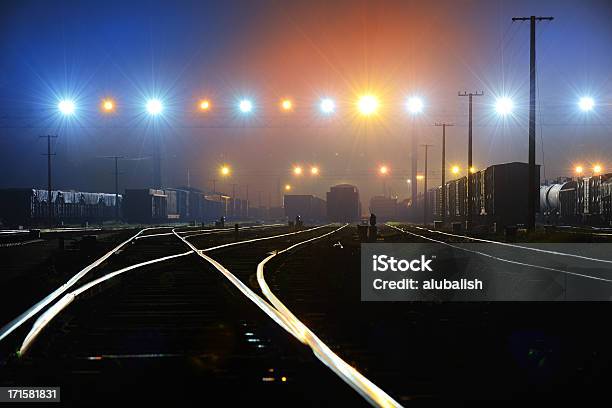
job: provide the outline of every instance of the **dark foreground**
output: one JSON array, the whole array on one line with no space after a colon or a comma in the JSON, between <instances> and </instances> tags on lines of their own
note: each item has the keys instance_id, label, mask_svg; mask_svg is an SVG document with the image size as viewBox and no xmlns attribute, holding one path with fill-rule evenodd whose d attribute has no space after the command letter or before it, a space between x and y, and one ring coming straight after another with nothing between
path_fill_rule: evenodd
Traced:
<instances>
[{"instance_id":1,"label":"dark foreground","mask_svg":"<svg viewBox=\"0 0 612 408\"><path fill-rule=\"evenodd\" d=\"M82 406L139 400L154 404L209 405L218 402L228 405L281 405L285 406L366 405L366 401L315 358L310 349L298 342L269 318L208 263L193 254L178 259L141 268L117 277L75 301L43 331L26 355L18 359L14 353L33 323L29 321L0 344L3 353L0 385L61 386L63 405ZM612 377L612 334L606 325L612 306L609 302L471 302L360 302L359 244L354 226L274 259L266 268L266 279L273 292L334 351L404 406L520 404L593 405L598 398L606 399L607 385ZM50 241L31 245L27 265L22 265L23 249L1 249L12 289L2 284L2 325L80 268L128 233L108 237L95 248L59 253ZM284 248L332 229L230 247L209 254L260 295L255 275L256 266L271 250ZM141 240L104 264L96 277L143 260L185 251L186 247L171 235ZM194 237L192 241L199 249L235 240L232 233ZM419 242L415 238L384 227L380 238L384 242ZM239 240L289 232L286 228L241 232Z\"/></svg>"}]
</instances>

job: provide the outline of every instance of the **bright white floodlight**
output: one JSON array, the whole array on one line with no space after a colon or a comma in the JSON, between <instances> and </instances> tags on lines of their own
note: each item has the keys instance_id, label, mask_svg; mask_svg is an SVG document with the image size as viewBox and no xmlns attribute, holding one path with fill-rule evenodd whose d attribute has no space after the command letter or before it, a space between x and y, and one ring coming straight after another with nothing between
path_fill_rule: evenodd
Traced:
<instances>
[{"instance_id":1,"label":"bright white floodlight","mask_svg":"<svg viewBox=\"0 0 612 408\"><path fill-rule=\"evenodd\" d=\"M406 103L406 107L409 112L413 114L417 114L422 112L424 107L424 104L421 98L417 97L410 97Z\"/></svg>"},{"instance_id":2,"label":"bright white floodlight","mask_svg":"<svg viewBox=\"0 0 612 408\"><path fill-rule=\"evenodd\" d=\"M579 107L583 112L587 112L592 110L594 108L595 104L593 98L589 97L581 97L579 101Z\"/></svg>"},{"instance_id":3,"label":"bright white floodlight","mask_svg":"<svg viewBox=\"0 0 612 408\"><path fill-rule=\"evenodd\" d=\"M66 116L73 115L75 112L75 104L72 100L68 100L66 98L65 100L61 100L58 105L58 106L59 111L64 115L68 115Z\"/></svg>"},{"instance_id":4,"label":"bright white floodlight","mask_svg":"<svg viewBox=\"0 0 612 408\"><path fill-rule=\"evenodd\" d=\"M154 116L161 114L163 110L163 106L162 102L158 99L152 99L147 102L146 107L148 113Z\"/></svg>"},{"instance_id":5,"label":"bright white floodlight","mask_svg":"<svg viewBox=\"0 0 612 408\"><path fill-rule=\"evenodd\" d=\"M321 111L326 114L330 114L334 112L335 110L335 103L332 99L328 98L325 98L321 100L320 107Z\"/></svg>"},{"instance_id":6,"label":"bright white floodlight","mask_svg":"<svg viewBox=\"0 0 612 408\"><path fill-rule=\"evenodd\" d=\"M246 99L242 100L241 100L239 104L239 108L242 113L250 113L253 109L253 105L251 101Z\"/></svg>"},{"instance_id":7,"label":"bright white floodlight","mask_svg":"<svg viewBox=\"0 0 612 408\"><path fill-rule=\"evenodd\" d=\"M507 97L502 97L498 99L497 100L495 104L495 109L498 114L502 116L505 116L511 114L514 108L514 105L513 100Z\"/></svg>"}]
</instances>

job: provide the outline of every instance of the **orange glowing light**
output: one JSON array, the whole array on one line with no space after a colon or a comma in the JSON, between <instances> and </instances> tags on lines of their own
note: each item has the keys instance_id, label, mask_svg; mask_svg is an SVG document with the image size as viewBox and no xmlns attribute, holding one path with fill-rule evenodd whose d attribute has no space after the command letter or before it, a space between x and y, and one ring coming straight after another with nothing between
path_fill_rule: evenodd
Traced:
<instances>
[{"instance_id":1,"label":"orange glowing light","mask_svg":"<svg viewBox=\"0 0 612 408\"><path fill-rule=\"evenodd\" d=\"M290 191L292 188L293 187L289 184L286 184L285 187L285 191Z\"/></svg>"},{"instance_id":2,"label":"orange glowing light","mask_svg":"<svg viewBox=\"0 0 612 408\"><path fill-rule=\"evenodd\" d=\"M284 99L281 103L281 106L282 110L287 111L291 111L293 107L292 101L288 99Z\"/></svg>"},{"instance_id":3,"label":"orange glowing light","mask_svg":"<svg viewBox=\"0 0 612 408\"><path fill-rule=\"evenodd\" d=\"M416 176L416 179L420 181L424 179L424 175L419 174L419 175Z\"/></svg>"},{"instance_id":4,"label":"orange glowing light","mask_svg":"<svg viewBox=\"0 0 612 408\"><path fill-rule=\"evenodd\" d=\"M220 169L220 174L223 176L229 176L231 173L231 168L227 165L222 165Z\"/></svg>"},{"instance_id":5,"label":"orange glowing light","mask_svg":"<svg viewBox=\"0 0 612 408\"><path fill-rule=\"evenodd\" d=\"M580 175L581 174L582 174L584 170L583 167L584 166L579 165L577 166L576 166L574 170L576 174Z\"/></svg>"},{"instance_id":6,"label":"orange glowing light","mask_svg":"<svg viewBox=\"0 0 612 408\"><path fill-rule=\"evenodd\" d=\"M601 165L597 164L593 166L593 171L595 174L599 174L601 173L603 169Z\"/></svg>"},{"instance_id":7,"label":"orange glowing light","mask_svg":"<svg viewBox=\"0 0 612 408\"><path fill-rule=\"evenodd\" d=\"M461 171L460 170L459 166L455 166L457 165L451 167L451 172L456 175L457 174Z\"/></svg>"},{"instance_id":8,"label":"orange glowing light","mask_svg":"<svg viewBox=\"0 0 612 408\"><path fill-rule=\"evenodd\" d=\"M105 112L109 113L114 111L115 109L115 104L113 100L111 99L104 99L102 102L102 110Z\"/></svg>"},{"instance_id":9,"label":"orange glowing light","mask_svg":"<svg viewBox=\"0 0 612 408\"><path fill-rule=\"evenodd\" d=\"M310 168L311 175L318 175L319 173L319 168L315 166L314 166Z\"/></svg>"},{"instance_id":10,"label":"orange glowing light","mask_svg":"<svg viewBox=\"0 0 612 408\"><path fill-rule=\"evenodd\" d=\"M389 173L389 169L388 166L384 165L383 165L379 167L379 173L382 175L387 175Z\"/></svg>"},{"instance_id":11,"label":"orange glowing light","mask_svg":"<svg viewBox=\"0 0 612 408\"><path fill-rule=\"evenodd\" d=\"M302 167L299 166L295 166L293 169L293 171L294 175L299 176L303 174L303 170Z\"/></svg>"},{"instance_id":12,"label":"orange glowing light","mask_svg":"<svg viewBox=\"0 0 612 408\"><path fill-rule=\"evenodd\" d=\"M374 114L378 111L379 105L379 101L377 97L373 95L364 95L359 98L357 106L360 113L365 116L370 116Z\"/></svg>"},{"instance_id":13,"label":"orange glowing light","mask_svg":"<svg viewBox=\"0 0 612 408\"><path fill-rule=\"evenodd\" d=\"M206 111L210 110L211 106L211 104L209 100L201 100L199 104L199 107L201 111Z\"/></svg>"}]
</instances>

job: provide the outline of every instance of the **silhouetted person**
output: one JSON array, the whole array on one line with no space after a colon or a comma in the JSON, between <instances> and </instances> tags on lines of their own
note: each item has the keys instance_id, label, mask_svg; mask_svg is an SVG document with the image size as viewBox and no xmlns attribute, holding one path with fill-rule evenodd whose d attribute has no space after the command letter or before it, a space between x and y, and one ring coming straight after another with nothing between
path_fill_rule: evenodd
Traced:
<instances>
[{"instance_id":1,"label":"silhouetted person","mask_svg":"<svg viewBox=\"0 0 612 408\"><path fill-rule=\"evenodd\" d=\"M370 226L376 226L376 216L373 212L370 217Z\"/></svg>"}]
</instances>

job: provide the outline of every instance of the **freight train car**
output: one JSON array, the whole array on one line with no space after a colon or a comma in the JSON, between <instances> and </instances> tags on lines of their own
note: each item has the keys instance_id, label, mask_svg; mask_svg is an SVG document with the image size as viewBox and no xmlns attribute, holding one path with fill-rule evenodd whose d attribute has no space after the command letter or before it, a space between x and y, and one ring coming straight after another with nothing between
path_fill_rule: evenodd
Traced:
<instances>
[{"instance_id":1,"label":"freight train car","mask_svg":"<svg viewBox=\"0 0 612 408\"><path fill-rule=\"evenodd\" d=\"M501 228L507 225L518 225L527 223L527 192L528 164L516 162L494 165L482 170L473 173L471 179L471 218L474 226L494 226ZM428 212L433 220L443 220L447 222L464 222L468 218L467 185L467 177L465 176L448 182L443 186L428 190ZM442 218L442 188L446 193L446 214ZM416 208L423 208L423 195L420 195ZM536 175L536 183L539 179L539 166L537 166ZM540 202L536 202L536 210Z\"/></svg>"},{"instance_id":2,"label":"freight train car","mask_svg":"<svg viewBox=\"0 0 612 408\"><path fill-rule=\"evenodd\" d=\"M188 213L189 215L189 196L190 192L186 190L180 189L164 189L164 191L167 196L167 211L168 219L173 220L186 220Z\"/></svg>"},{"instance_id":3,"label":"freight train car","mask_svg":"<svg viewBox=\"0 0 612 408\"><path fill-rule=\"evenodd\" d=\"M118 195L118 203L115 194L52 190L51 198L51 210L54 224L73 224L96 223L115 219L118 206L120 217L121 213L122 195ZM49 219L48 190L15 188L0 190L0 221L3 226L33 226L47 224Z\"/></svg>"},{"instance_id":4,"label":"freight train car","mask_svg":"<svg viewBox=\"0 0 612 408\"><path fill-rule=\"evenodd\" d=\"M582 177L575 180L543 186L540 191L540 201L543 207L540 221L552 224L575 225L608 226L612 225L612 173L608 174Z\"/></svg>"},{"instance_id":5,"label":"freight train car","mask_svg":"<svg viewBox=\"0 0 612 408\"><path fill-rule=\"evenodd\" d=\"M125 193L124 208L124 217L127 222L134 223L143 223L147 224L158 223L164 223L168 221L167 195L163 190L153 189L126 189Z\"/></svg>"},{"instance_id":6,"label":"freight train car","mask_svg":"<svg viewBox=\"0 0 612 408\"><path fill-rule=\"evenodd\" d=\"M207 222L219 219L227 214L228 198L227 196L213 195L204 195L205 203L205 212L203 220Z\"/></svg>"},{"instance_id":7,"label":"freight train car","mask_svg":"<svg viewBox=\"0 0 612 408\"><path fill-rule=\"evenodd\" d=\"M180 219L189 222L209 222L218 219L223 216L227 216L227 202L229 197L221 195L208 195L201 191L192 189L187 192L187 206L184 211L180 211Z\"/></svg>"},{"instance_id":8,"label":"freight train car","mask_svg":"<svg viewBox=\"0 0 612 408\"><path fill-rule=\"evenodd\" d=\"M227 196L218 194L210 195L193 188L168 188L161 190L148 189L126 190L125 217L128 222L150 223L175 222L199 223L217 220L223 216L228 216L228 203L231 199ZM240 206L237 212L240 218L246 218L246 200L236 200Z\"/></svg>"}]
</instances>

